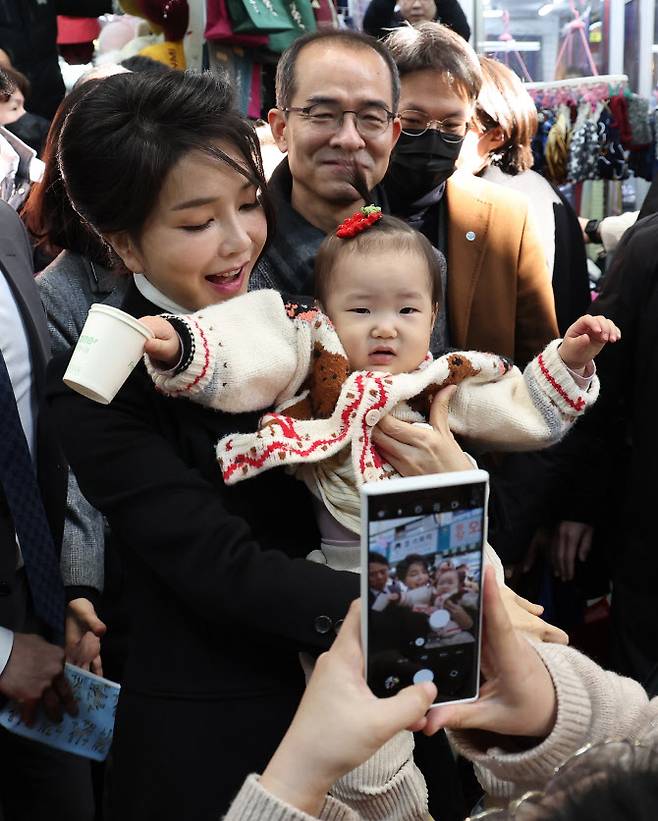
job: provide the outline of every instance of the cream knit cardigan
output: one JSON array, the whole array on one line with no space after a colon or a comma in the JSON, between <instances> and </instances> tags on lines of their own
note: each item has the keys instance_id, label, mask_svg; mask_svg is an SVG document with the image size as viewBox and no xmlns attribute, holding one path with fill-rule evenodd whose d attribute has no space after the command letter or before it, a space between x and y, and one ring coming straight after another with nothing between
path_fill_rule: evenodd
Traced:
<instances>
[{"instance_id":1,"label":"cream knit cardigan","mask_svg":"<svg viewBox=\"0 0 658 821\"><path fill-rule=\"evenodd\" d=\"M477 352L453 352L433 360L431 355L412 373L350 372L345 352L329 319L317 309L291 317L277 291L262 289L177 319L187 327L192 343L191 354L181 370L161 371L146 356L146 365L159 391L174 396L183 396L207 406L231 413L277 408L274 413L265 413L256 432L222 437L215 450L227 485L280 465L302 467L302 476L341 524L359 533L358 489L363 482L377 481L396 475L394 469L381 458L372 444L371 430L388 412L405 421L426 422L430 399L444 385L458 384L449 409L450 428L479 450L535 450L557 442L583 411L596 400L599 388L596 376L585 390L578 386L558 354L560 339L553 342L521 372L499 355ZM345 471L345 455L351 463Z\"/></svg>"}]
</instances>

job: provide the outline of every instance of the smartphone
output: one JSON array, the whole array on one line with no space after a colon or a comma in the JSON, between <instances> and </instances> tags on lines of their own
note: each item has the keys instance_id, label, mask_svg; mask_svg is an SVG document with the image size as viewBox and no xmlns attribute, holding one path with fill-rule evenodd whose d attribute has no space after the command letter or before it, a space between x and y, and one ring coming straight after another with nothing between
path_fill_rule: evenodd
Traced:
<instances>
[{"instance_id":1,"label":"smartphone","mask_svg":"<svg viewBox=\"0 0 658 821\"><path fill-rule=\"evenodd\" d=\"M361 494L362 527L361 536L361 573L362 639L366 664L366 678L373 693L380 697L392 696L408 685L432 680L439 691L434 705L475 700L479 693L482 604L483 557L487 526L488 473L478 470L452 473L395 479L362 485Z\"/></svg>"}]
</instances>

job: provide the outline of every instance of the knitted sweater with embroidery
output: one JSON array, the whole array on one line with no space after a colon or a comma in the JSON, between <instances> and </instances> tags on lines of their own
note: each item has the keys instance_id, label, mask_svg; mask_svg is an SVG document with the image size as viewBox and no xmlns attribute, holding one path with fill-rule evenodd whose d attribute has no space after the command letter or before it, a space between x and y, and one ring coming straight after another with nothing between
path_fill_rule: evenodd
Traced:
<instances>
[{"instance_id":1,"label":"knitted sweater with embroidery","mask_svg":"<svg viewBox=\"0 0 658 821\"><path fill-rule=\"evenodd\" d=\"M304 466L304 478L342 525L358 533L358 488L363 482L387 479L396 473L378 454L372 442L371 430L387 412L407 421L425 422L433 395L445 385L458 385L449 410L450 428L481 450L534 450L554 443L599 395L596 376L586 388L580 388L558 354L559 339L551 343L522 373L499 355L477 352L452 352L433 360L431 355L412 373L350 372L348 360L330 320L317 309L294 315L276 291L256 291L189 315L176 317L176 328L189 335L187 359L174 371L161 371L146 357L147 367L158 389L173 396L180 396L229 413L277 408L263 416L257 432L224 437L217 445L217 456L227 485L279 465ZM345 471L345 453L351 463Z\"/></svg>"}]
</instances>

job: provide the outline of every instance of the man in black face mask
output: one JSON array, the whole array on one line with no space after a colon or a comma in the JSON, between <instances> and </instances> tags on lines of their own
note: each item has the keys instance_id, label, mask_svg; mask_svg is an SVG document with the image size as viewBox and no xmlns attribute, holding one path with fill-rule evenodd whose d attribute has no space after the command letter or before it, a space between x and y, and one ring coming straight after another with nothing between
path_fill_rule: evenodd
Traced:
<instances>
[{"instance_id":1,"label":"man in black face mask","mask_svg":"<svg viewBox=\"0 0 658 821\"><path fill-rule=\"evenodd\" d=\"M394 31L386 41L399 70L401 82L400 114L401 132L383 182L391 212L407 220L445 254L448 264L445 308L436 324L432 345L436 351L450 346L465 349L489 350L510 357L523 366L558 334L551 284L542 249L529 218L527 200L517 194L470 175L454 173L461 146L471 120L482 81L481 70L475 53L463 39L441 24L428 22Z\"/></svg>"}]
</instances>

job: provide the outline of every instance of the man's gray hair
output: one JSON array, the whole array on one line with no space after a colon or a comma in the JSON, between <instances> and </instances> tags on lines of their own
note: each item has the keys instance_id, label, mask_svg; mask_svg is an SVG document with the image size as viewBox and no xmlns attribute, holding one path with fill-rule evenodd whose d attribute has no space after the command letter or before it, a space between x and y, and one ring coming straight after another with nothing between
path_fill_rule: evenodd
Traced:
<instances>
[{"instance_id":1,"label":"man's gray hair","mask_svg":"<svg viewBox=\"0 0 658 821\"><path fill-rule=\"evenodd\" d=\"M462 37L447 27L435 22L423 22L414 26L406 25L394 30L384 41L396 64L401 77L422 70L432 70L441 73L445 81L451 84L473 101L477 99L482 83L482 72L477 56L474 51Z\"/></svg>"},{"instance_id":2,"label":"man's gray hair","mask_svg":"<svg viewBox=\"0 0 658 821\"><path fill-rule=\"evenodd\" d=\"M375 51L385 63L391 76L392 98L392 112L397 112L400 94L400 81L398 71L391 55L385 46L373 37L359 32L348 30L324 30L305 35L294 41L291 46L282 53L277 66L276 79L276 102L278 107L282 109L290 106L296 90L295 83L295 69L297 60L301 51L308 45L318 42L323 42L355 50L362 49L369 49Z\"/></svg>"}]
</instances>

